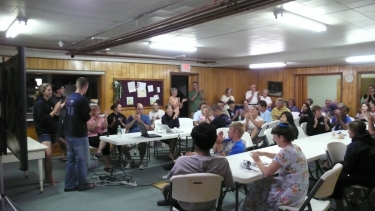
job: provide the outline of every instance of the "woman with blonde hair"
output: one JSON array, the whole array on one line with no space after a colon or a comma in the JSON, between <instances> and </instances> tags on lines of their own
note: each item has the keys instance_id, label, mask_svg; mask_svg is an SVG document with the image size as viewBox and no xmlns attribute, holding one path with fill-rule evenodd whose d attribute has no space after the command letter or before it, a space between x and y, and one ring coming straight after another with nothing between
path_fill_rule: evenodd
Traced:
<instances>
[{"instance_id":1,"label":"woman with blonde hair","mask_svg":"<svg viewBox=\"0 0 375 211\"><path fill-rule=\"evenodd\" d=\"M226 94L222 95L221 100L224 104L224 110L230 109L229 108L228 102L231 101L229 100L235 101L235 99L233 95L232 94L232 89L230 88L226 88L225 93Z\"/></svg>"},{"instance_id":2,"label":"woman with blonde hair","mask_svg":"<svg viewBox=\"0 0 375 211\"><path fill-rule=\"evenodd\" d=\"M185 98L180 101L180 97L177 97L178 91L178 89L173 87L172 89L171 87L171 96L169 97L168 104L169 104L173 105L174 109L174 112L179 115L179 110L183 107L183 103L187 101L187 98Z\"/></svg>"},{"instance_id":3,"label":"woman with blonde hair","mask_svg":"<svg viewBox=\"0 0 375 211\"><path fill-rule=\"evenodd\" d=\"M210 123L214 118L211 113L211 112L210 108L206 105L202 107L202 115L199 119L199 123Z\"/></svg>"},{"instance_id":4,"label":"woman with blonde hair","mask_svg":"<svg viewBox=\"0 0 375 211\"><path fill-rule=\"evenodd\" d=\"M257 136L259 130L264 123L264 121L260 115L259 108L256 106L251 106L249 110L250 111L245 114L245 118L242 123L245 125L245 129L251 136L252 140L255 140Z\"/></svg>"},{"instance_id":5,"label":"woman with blonde hair","mask_svg":"<svg viewBox=\"0 0 375 211\"><path fill-rule=\"evenodd\" d=\"M57 123L59 119L59 112L61 108L65 105L65 101L63 102L60 101L55 104L54 108L52 108L49 99L53 94L51 85L47 83L42 83L38 88L35 94L35 101L33 111L33 117L35 129L38 137L39 142L48 147L45 151L44 167L45 169L45 179L51 186L55 186L55 183L59 181L54 180L52 173L52 151L56 142L55 134L57 131Z\"/></svg>"}]
</instances>

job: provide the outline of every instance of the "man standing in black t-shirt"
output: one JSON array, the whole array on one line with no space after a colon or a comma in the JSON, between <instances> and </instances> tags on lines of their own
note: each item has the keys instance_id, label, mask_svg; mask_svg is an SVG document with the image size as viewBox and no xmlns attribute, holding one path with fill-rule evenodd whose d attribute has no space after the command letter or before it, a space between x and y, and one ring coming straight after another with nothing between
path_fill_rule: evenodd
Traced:
<instances>
[{"instance_id":1,"label":"man standing in black t-shirt","mask_svg":"<svg viewBox=\"0 0 375 211\"><path fill-rule=\"evenodd\" d=\"M94 188L95 184L89 183L86 177L89 159L89 146L87 125L87 121L91 118L90 111L91 111L88 100L83 96L86 92L89 86L89 81L85 78L81 77L76 80L76 92L70 95L67 100L65 105L66 107L66 113L64 133L66 138L68 153L66 167L65 185L64 192L79 190L82 191L89 189Z\"/></svg>"},{"instance_id":2,"label":"man standing in black t-shirt","mask_svg":"<svg viewBox=\"0 0 375 211\"><path fill-rule=\"evenodd\" d=\"M65 106L60 109L60 113L59 118L57 125L56 139L60 145L61 151L61 155L60 161L62 162L66 162L66 160L65 156L67 152L66 143L65 139L63 132L64 124L64 120L66 115L66 111ZM65 91L65 86L59 82L55 84L54 83L53 88L54 94L49 100L53 107L59 102L64 103L66 99L65 95L64 97Z\"/></svg>"},{"instance_id":3,"label":"man standing in black t-shirt","mask_svg":"<svg viewBox=\"0 0 375 211\"><path fill-rule=\"evenodd\" d=\"M214 125L216 128L227 127L231 124L231 121L227 115L223 113L222 109L216 104L215 104L211 106L212 116L213 114L214 118L211 122L210 124Z\"/></svg>"}]
</instances>

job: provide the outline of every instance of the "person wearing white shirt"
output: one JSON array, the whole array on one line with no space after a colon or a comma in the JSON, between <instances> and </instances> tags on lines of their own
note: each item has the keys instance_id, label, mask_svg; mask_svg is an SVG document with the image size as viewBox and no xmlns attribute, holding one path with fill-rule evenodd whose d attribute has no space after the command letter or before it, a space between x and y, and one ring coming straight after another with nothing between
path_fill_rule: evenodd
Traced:
<instances>
[{"instance_id":1,"label":"person wearing white shirt","mask_svg":"<svg viewBox=\"0 0 375 211\"><path fill-rule=\"evenodd\" d=\"M153 107L153 110L149 112L149 114L148 115L151 121L151 129L155 128L155 120L157 120L162 118L162 115L163 117L165 113L166 112L160 109L159 108L158 103L155 102L152 107ZM154 143L152 140L150 143L150 147L153 147ZM164 146L163 144L162 146Z\"/></svg>"},{"instance_id":2,"label":"person wearing white shirt","mask_svg":"<svg viewBox=\"0 0 375 211\"><path fill-rule=\"evenodd\" d=\"M228 101L230 100L235 101L234 96L232 96L232 90L231 88L227 88L225 91L225 95L222 95L221 99L222 103L223 101L225 105L224 106L224 110L230 109L229 108Z\"/></svg>"},{"instance_id":3,"label":"person wearing white shirt","mask_svg":"<svg viewBox=\"0 0 375 211\"><path fill-rule=\"evenodd\" d=\"M203 100L200 104L198 109L200 109L194 113L193 118L193 122L194 126L197 126L199 124L199 120L203 114L202 113L202 107L207 105L208 104L204 101Z\"/></svg>"},{"instance_id":4,"label":"person wearing white shirt","mask_svg":"<svg viewBox=\"0 0 375 211\"><path fill-rule=\"evenodd\" d=\"M253 106L250 108L250 112L245 114L245 119L241 122L244 124L245 128L246 131L251 135L251 139L254 140L256 140L258 133L261 127L264 123L264 121L260 116L259 108L257 106Z\"/></svg>"},{"instance_id":5,"label":"person wearing white shirt","mask_svg":"<svg viewBox=\"0 0 375 211\"><path fill-rule=\"evenodd\" d=\"M257 105L257 104L260 99L259 93L260 92L256 91L256 85L254 84L253 83L250 87L251 90L246 92L246 95L245 96L248 103L248 105Z\"/></svg>"},{"instance_id":6,"label":"person wearing white shirt","mask_svg":"<svg viewBox=\"0 0 375 211\"><path fill-rule=\"evenodd\" d=\"M272 99L268 96L269 92L268 89L264 89L263 91L263 95L261 97L260 95L260 100L262 100L266 102L267 103L267 107L270 108L272 108Z\"/></svg>"}]
</instances>

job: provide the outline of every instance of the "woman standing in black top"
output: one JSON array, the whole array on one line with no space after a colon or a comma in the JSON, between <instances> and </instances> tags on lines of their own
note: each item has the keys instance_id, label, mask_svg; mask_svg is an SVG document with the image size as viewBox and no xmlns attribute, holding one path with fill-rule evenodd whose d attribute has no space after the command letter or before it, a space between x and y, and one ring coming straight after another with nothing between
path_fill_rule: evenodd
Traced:
<instances>
[{"instance_id":1,"label":"woman standing in black top","mask_svg":"<svg viewBox=\"0 0 375 211\"><path fill-rule=\"evenodd\" d=\"M179 120L178 117L178 113L177 115L174 111L173 105L169 104L165 107L166 114L162 117L162 124L166 124L167 125L171 128L177 127L178 129L180 126ZM168 157L173 160L174 159L173 155L174 155L175 148L177 140L175 137L174 139L160 140L163 142L169 145L170 151L169 150L169 155Z\"/></svg>"},{"instance_id":2,"label":"woman standing in black top","mask_svg":"<svg viewBox=\"0 0 375 211\"><path fill-rule=\"evenodd\" d=\"M305 122L308 122L309 119L312 118L313 115L311 109L310 110L310 105L306 103L303 103L302 109L299 115L300 119L299 123L300 125Z\"/></svg>"},{"instance_id":3,"label":"woman standing in black top","mask_svg":"<svg viewBox=\"0 0 375 211\"><path fill-rule=\"evenodd\" d=\"M45 169L45 179L51 186L55 186L55 181L52 175L52 151L56 142L55 134L57 131L57 122L59 119L59 113L60 109L64 106L65 102L60 101L56 103L53 109L52 108L49 99L52 95L52 87L49 83L44 83L39 86L38 90L35 94L35 101L33 113L33 117L35 128L38 138L39 142L48 147L45 151L44 167Z\"/></svg>"},{"instance_id":4,"label":"woman standing in black top","mask_svg":"<svg viewBox=\"0 0 375 211\"><path fill-rule=\"evenodd\" d=\"M369 85L367 91L367 93L363 96L364 102L365 103L370 103L371 100L375 100L375 92L374 87L373 85Z\"/></svg>"}]
</instances>

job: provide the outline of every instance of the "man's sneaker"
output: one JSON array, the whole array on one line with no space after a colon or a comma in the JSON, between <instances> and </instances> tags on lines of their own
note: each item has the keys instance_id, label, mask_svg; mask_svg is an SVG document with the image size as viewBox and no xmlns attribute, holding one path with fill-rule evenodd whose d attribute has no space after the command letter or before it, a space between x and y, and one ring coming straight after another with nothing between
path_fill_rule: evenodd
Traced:
<instances>
[{"instance_id":1,"label":"man's sneaker","mask_svg":"<svg viewBox=\"0 0 375 211\"><path fill-rule=\"evenodd\" d=\"M133 160L129 160L131 161L128 161L127 166L126 164L125 169L127 169L127 170L132 168L133 164Z\"/></svg>"},{"instance_id":2,"label":"man's sneaker","mask_svg":"<svg viewBox=\"0 0 375 211\"><path fill-rule=\"evenodd\" d=\"M143 164L141 164L138 169L140 170L144 170L144 168Z\"/></svg>"}]
</instances>

